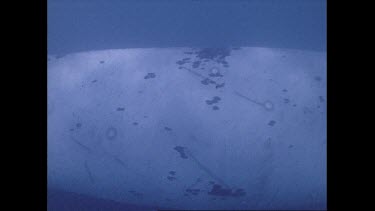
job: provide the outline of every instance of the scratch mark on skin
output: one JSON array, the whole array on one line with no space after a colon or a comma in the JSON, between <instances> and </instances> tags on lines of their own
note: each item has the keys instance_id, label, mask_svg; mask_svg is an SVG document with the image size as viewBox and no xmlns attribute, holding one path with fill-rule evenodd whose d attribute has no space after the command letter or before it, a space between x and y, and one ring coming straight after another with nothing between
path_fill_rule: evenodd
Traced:
<instances>
[{"instance_id":1,"label":"scratch mark on skin","mask_svg":"<svg viewBox=\"0 0 375 211\"><path fill-rule=\"evenodd\" d=\"M197 72L185 67L181 67L181 69L183 69L187 70L194 75L204 80L204 81L201 82L206 85L207 85L211 83L214 84L216 88L220 88L224 86L224 84L218 84L214 81ZM220 87L216 87L217 85Z\"/></svg>"},{"instance_id":2,"label":"scratch mark on skin","mask_svg":"<svg viewBox=\"0 0 375 211\"><path fill-rule=\"evenodd\" d=\"M87 161L85 161L84 165L87 173L88 173L90 181L92 182L90 183L94 183L94 179L90 169L87 163Z\"/></svg>"},{"instance_id":3,"label":"scratch mark on skin","mask_svg":"<svg viewBox=\"0 0 375 211\"><path fill-rule=\"evenodd\" d=\"M201 74L194 71L188 68L184 67L182 67L182 69L186 69L187 70L193 74L203 79L207 78Z\"/></svg>"},{"instance_id":4,"label":"scratch mark on skin","mask_svg":"<svg viewBox=\"0 0 375 211\"><path fill-rule=\"evenodd\" d=\"M187 70L194 75L204 80L200 82L205 85L214 84L216 89L221 88L225 86L225 83L220 84L219 85L216 81L212 80L197 72L185 67L180 67L180 69L184 69Z\"/></svg>"},{"instance_id":5,"label":"scratch mark on skin","mask_svg":"<svg viewBox=\"0 0 375 211\"><path fill-rule=\"evenodd\" d=\"M218 177L210 170L206 167L193 156L192 153L189 152L189 150L184 151L188 154L199 167L201 169L205 172L210 176L221 183L222 184L228 188L230 187L223 181L223 180Z\"/></svg>"},{"instance_id":6,"label":"scratch mark on skin","mask_svg":"<svg viewBox=\"0 0 375 211\"><path fill-rule=\"evenodd\" d=\"M83 149L89 152L90 153L91 153L91 149L87 146L83 144L73 137L71 137L72 140Z\"/></svg>"},{"instance_id":7,"label":"scratch mark on skin","mask_svg":"<svg viewBox=\"0 0 375 211\"><path fill-rule=\"evenodd\" d=\"M257 101L249 98L249 97L243 95L236 91L234 91L234 94L240 97L245 99L246 100L262 107L269 111L273 110L273 104L271 102L267 101L266 101L263 103Z\"/></svg>"},{"instance_id":8,"label":"scratch mark on skin","mask_svg":"<svg viewBox=\"0 0 375 211\"><path fill-rule=\"evenodd\" d=\"M126 164L121 160L117 157L115 155L114 158L118 164L119 163L122 167L126 168Z\"/></svg>"},{"instance_id":9,"label":"scratch mark on skin","mask_svg":"<svg viewBox=\"0 0 375 211\"><path fill-rule=\"evenodd\" d=\"M242 98L246 99L246 100L258 105L263 106L263 104L247 97L243 95L236 91L233 92L238 96L242 97Z\"/></svg>"}]
</instances>

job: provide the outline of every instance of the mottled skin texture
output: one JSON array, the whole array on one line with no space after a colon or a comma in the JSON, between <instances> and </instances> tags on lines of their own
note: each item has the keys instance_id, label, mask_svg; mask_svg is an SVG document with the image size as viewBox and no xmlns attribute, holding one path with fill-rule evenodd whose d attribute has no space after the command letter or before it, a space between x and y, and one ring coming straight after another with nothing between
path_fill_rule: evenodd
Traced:
<instances>
[{"instance_id":1,"label":"mottled skin texture","mask_svg":"<svg viewBox=\"0 0 375 211\"><path fill-rule=\"evenodd\" d=\"M326 94L326 70L325 53L290 50L242 47L236 50L229 48L187 48L110 50L69 54L61 58L51 56L48 65L48 183L50 187L118 201L183 209L325 209L325 198Z\"/></svg>"}]
</instances>

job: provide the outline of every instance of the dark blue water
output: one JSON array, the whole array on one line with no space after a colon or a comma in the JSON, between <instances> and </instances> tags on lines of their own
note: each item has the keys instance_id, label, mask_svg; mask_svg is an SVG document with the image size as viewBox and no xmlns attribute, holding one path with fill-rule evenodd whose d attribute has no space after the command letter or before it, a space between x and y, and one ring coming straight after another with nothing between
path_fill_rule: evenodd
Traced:
<instances>
[{"instance_id":1,"label":"dark blue water","mask_svg":"<svg viewBox=\"0 0 375 211\"><path fill-rule=\"evenodd\" d=\"M119 48L148 47L189 47L196 46L200 47L215 46L241 46L281 48L290 48L321 51L326 51L326 0L233 0L229 1L219 0L214 1L204 0L99 0L48 0L48 53L53 54L62 54L81 51Z\"/></svg>"}]
</instances>

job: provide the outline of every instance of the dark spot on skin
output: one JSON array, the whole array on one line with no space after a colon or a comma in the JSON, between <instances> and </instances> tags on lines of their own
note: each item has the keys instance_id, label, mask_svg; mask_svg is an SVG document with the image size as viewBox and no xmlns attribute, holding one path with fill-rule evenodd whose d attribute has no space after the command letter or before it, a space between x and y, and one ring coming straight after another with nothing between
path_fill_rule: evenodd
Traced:
<instances>
[{"instance_id":1,"label":"dark spot on skin","mask_svg":"<svg viewBox=\"0 0 375 211\"><path fill-rule=\"evenodd\" d=\"M228 62L223 60L220 62L220 63L224 65L228 65Z\"/></svg>"},{"instance_id":2,"label":"dark spot on skin","mask_svg":"<svg viewBox=\"0 0 375 211\"><path fill-rule=\"evenodd\" d=\"M293 103L293 107L296 107L298 105L294 104Z\"/></svg>"},{"instance_id":3,"label":"dark spot on skin","mask_svg":"<svg viewBox=\"0 0 375 211\"><path fill-rule=\"evenodd\" d=\"M119 107L115 110L120 111L124 111L126 109L122 107Z\"/></svg>"},{"instance_id":4,"label":"dark spot on skin","mask_svg":"<svg viewBox=\"0 0 375 211\"><path fill-rule=\"evenodd\" d=\"M284 92L288 92L288 90L286 89L281 90Z\"/></svg>"},{"instance_id":5,"label":"dark spot on skin","mask_svg":"<svg viewBox=\"0 0 375 211\"><path fill-rule=\"evenodd\" d=\"M193 68L198 68L201 63L201 61L195 61L192 65Z\"/></svg>"},{"instance_id":6,"label":"dark spot on skin","mask_svg":"<svg viewBox=\"0 0 375 211\"><path fill-rule=\"evenodd\" d=\"M167 179L171 181L175 180L177 178L170 176L168 176Z\"/></svg>"},{"instance_id":7,"label":"dark spot on skin","mask_svg":"<svg viewBox=\"0 0 375 211\"><path fill-rule=\"evenodd\" d=\"M172 129L168 127L164 127L165 130L168 131L172 131Z\"/></svg>"},{"instance_id":8,"label":"dark spot on skin","mask_svg":"<svg viewBox=\"0 0 375 211\"><path fill-rule=\"evenodd\" d=\"M206 104L210 105L214 103L210 100L206 100L206 102L205 100Z\"/></svg>"},{"instance_id":9,"label":"dark spot on skin","mask_svg":"<svg viewBox=\"0 0 375 211\"><path fill-rule=\"evenodd\" d=\"M272 120L267 124L270 126L274 126L276 122L273 120Z\"/></svg>"},{"instance_id":10,"label":"dark spot on skin","mask_svg":"<svg viewBox=\"0 0 375 211\"><path fill-rule=\"evenodd\" d=\"M314 77L314 80L318 81L318 82L322 80L322 78L318 76Z\"/></svg>"},{"instance_id":11,"label":"dark spot on skin","mask_svg":"<svg viewBox=\"0 0 375 211\"><path fill-rule=\"evenodd\" d=\"M139 125L138 124L138 122L133 122L132 124L135 126Z\"/></svg>"},{"instance_id":12,"label":"dark spot on skin","mask_svg":"<svg viewBox=\"0 0 375 211\"><path fill-rule=\"evenodd\" d=\"M226 68L228 68L230 66L226 64L222 65Z\"/></svg>"},{"instance_id":13,"label":"dark spot on skin","mask_svg":"<svg viewBox=\"0 0 375 211\"><path fill-rule=\"evenodd\" d=\"M205 104L211 105L217 103L221 100L221 98L217 96L215 96L215 98L214 96L212 100L208 100L204 101L207 103Z\"/></svg>"},{"instance_id":14,"label":"dark spot on skin","mask_svg":"<svg viewBox=\"0 0 375 211\"><path fill-rule=\"evenodd\" d=\"M97 81L97 80L93 80L92 83L98 82Z\"/></svg>"},{"instance_id":15,"label":"dark spot on skin","mask_svg":"<svg viewBox=\"0 0 375 211\"><path fill-rule=\"evenodd\" d=\"M212 109L215 110L219 110L219 107L217 106L213 106Z\"/></svg>"},{"instance_id":16,"label":"dark spot on skin","mask_svg":"<svg viewBox=\"0 0 375 211\"><path fill-rule=\"evenodd\" d=\"M214 73L210 73L209 76L212 77L223 77L223 75L219 73L215 73L214 75Z\"/></svg>"},{"instance_id":17,"label":"dark spot on skin","mask_svg":"<svg viewBox=\"0 0 375 211\"><path fill-rule=\"evenodd\" d=\"M293 145L289 145L288 148L293 148L294 146Z\"/></svg>"},{"instance_id":18,"label":"dark spot on skin","mask_svg":"<svg viewBox=\"0 0 375 211\"><path fill-rule=\"evenodd\" d=\"M220 84L216 85L215 89L216 87L216 89L221 88L225 86L225 83Z\"/></svg>"},{"instance_id":19,"label":"dark spot on skin","mask_svg":"<svg viewBox=\"0 0 375 211\"><path fill-rule=\"evenodd\" d=\"M200 82L203 83L201 84L208 85L209 84L209 80L210 79L206 78Z\"/></svg>"},{"instance_id":20,"label":"dark spot on skin","mask_svg":"<svg viewBox=\"0 0 375 211\"><path fill-rule=\"evenodd\" d=\"M106 135L107 139L112 140L116 138L117 136L117 129L113 127L109 127L106 131Z\"/></svg>"},{"instance_id":21,"label":"dark spot on skin","mask_svg":"<svg viewBox=\"0 0 375 211\"><path fill-rule=\"evenodd\" d=\"M200 82L203 84L206 85L212 84L215 84L216 82L208 78L206 78Z\"/></svg>"},{"instance_id":22,"label":"dark spot on skin","mask_svg":"<svg viewBox=\"0 0 375 211\"><path fill-rule=\"evenodd\" d=\"M105 61L100 61L100 64L103 64L104 62Z\"/></svg>"},{"instance_id":23,"label":"dark spot on skin","mask_svg":"<svg viewBox=\"0 0 375 211\"><path fill-rule=\"evenodd\" d=\"M143 116L144 118L148 118L148 116Z\"/></svg>"},{"instance_id":24,"label":"dark spot on skin","mask_svg":"<svg viewBox=\"0 0 375 211\"><path fill-rule=\"evenodd\" d=\"M71 127L70 131L74 131L73 127L72 129Z\"/></svg>"},{"instance_id":25,"label":"dark spot on skin","mask_svg":"<svg viewBox=\"0 0 375 211\"><path fill-rule=\"evenodd\" d=\"M321 96L319 96L319 100L320 102L324 102L324 98Z\"/></svg>"},{"instance_id":26,"label":"dark spot on skin","mask_svg":"<svg viewBox=\"0 0 375 211\"><path fill-rule=\"evenodd\" d=\"M178 69L182 69L184 67L178 67Z\"/></svg>"},{"instance_id":27,"label":"dark spot on skin","mask_svg":"<svg viewBox=\"0 0 375 211\"><path fill-rule=\"evenodd\" d=\"M81 123L77 123L76 126L77 128L81 128L82 124Z\"/></svg>"},{"instance_id":28,"label":"dark spot on skin","mask_svg":"<svg viewBox=\"0 0 375 211\"><path fill-rule=\"evenodd\" d=\"M154 73L148 73L145 77L144 75L144 79L146 79L155 78L156 76L156 74Z\"/></svg>"},{"instance_id":29,"label":"dark spot on skin","mask_svg":"<svg viewBox=\"0 0 375 211\"><path fill-rule=\"evenodd\" d=\"M178 61L175 63L179 65L185 65L183 64L188 63L188 61L182 60Z\"/></svg>"},{"instance_id":30,"label":"dark spot on skin","mask_svg":"<svg viewBox=\"0 0 375 211\"><path fill-rule=\"evenodd\" d=\"M290 102L290 100L286 98L284 99L284 103L286 103L286 104Z\"/></svg>"},{"instance_id":31,"label":"dark spot on skin","mask_svg":"<svg viewBox=\"0 0 375 211\"><path fill-rule=\"evenodd\" d=\"M200 50L197 55L196 57L202 59L216 60L216 61L220 62L225 60L225 57L229 56L231 50L228 48L205 48L201 50Z\"/></svg>"},{"instance_id":32,"label":"dark spot on skin","mask_svg":"<svg viewBox=\"0 0 375 211\"><path fill-rule=\"evenodd\" d=\"M242 48L238 47L234 47L231 49L236 50L240 50Z\"/></svg>"},{"instance_id":33,"label":"dark spot on skin","mask_svg":"<svg viewBox=\"0 0 375 211\"><path fill-rule=\"evenodd\" d=\"M178 152L180 153L180 157L184 159L185 159L189 158L187 157L185 151L185 147L178 146L177 145L174 149Z\"/></svg>"},{"instance_id":34,"label":"dark spot on skin","mask_svg":"<svg viewBox=\"0 0 375 211\"><path fill-rule=\"evenodd\" d=\"M177 61L176 64L181 65L185 64L185 62L183 61Z\"/></svg>"},{"instance_id":35,"label":"dark spot on skin","mask_svg":"<svg viewBox=\"0 0 375 211\"><path fill-rule=\"evenodd\" d=\"M177 173L174 171L169 171L169 174L174 175Z\"/></svg>"}]
</instances>

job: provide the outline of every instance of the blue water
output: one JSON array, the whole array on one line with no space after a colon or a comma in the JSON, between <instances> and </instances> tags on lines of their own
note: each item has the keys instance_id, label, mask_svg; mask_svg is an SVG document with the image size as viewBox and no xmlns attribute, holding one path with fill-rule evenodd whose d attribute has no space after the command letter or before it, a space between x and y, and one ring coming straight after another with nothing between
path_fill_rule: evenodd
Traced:
<instances>
[{"instance_id":1,"label":"blue water","mask_svg":"<svg viewBox=\"0 0 375 211\"><path fill-rule=\"evenodd\" d=\"M225 47L230 46L243 46L279 48L289 48L322 51L326 51L326 0L232 0L228 1L216 0L127 0L48 0L48 53L53 54L63 54L80 51L120 48L145 47L189 47L196 46L200 47L215 46Z\"/></svg>"}]
</instances>

